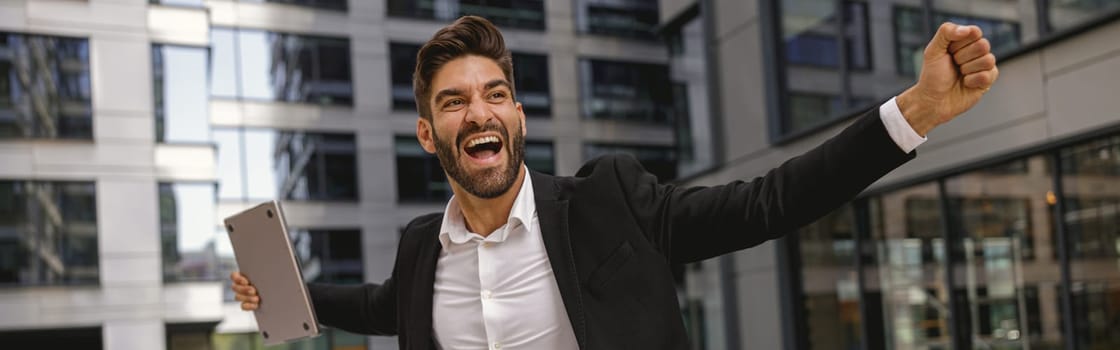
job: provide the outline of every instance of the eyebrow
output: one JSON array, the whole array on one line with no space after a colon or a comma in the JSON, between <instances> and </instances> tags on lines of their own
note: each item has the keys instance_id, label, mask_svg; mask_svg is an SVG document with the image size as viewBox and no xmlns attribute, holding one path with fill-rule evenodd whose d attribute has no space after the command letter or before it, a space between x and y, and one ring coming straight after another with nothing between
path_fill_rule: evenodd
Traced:
<instances>
[{"instance_id":1,"label":"eyebrow","mask_svg":"<svg viewBox=\"0 0 1120 350\"><path fill-rule=\"evenodd\" d=\"M484 90L489 90L499 86L503 86L507 88L510 88L510 83L504 79L495 79L488 82L484 85Z\"/></svg>"},{"instance_id":2,"label":"eyebrow","mask_svg":"<svg viewBox=\"0 0 1120 350\"><path fill-rule=\"evenodd\" d=\"M438 92L435 96L434 100L435 104L439 104L442 100L449 97L466 95L462 90L455 88L447 88L449 89L444 89Z\"/></svg>"}]
</instances>

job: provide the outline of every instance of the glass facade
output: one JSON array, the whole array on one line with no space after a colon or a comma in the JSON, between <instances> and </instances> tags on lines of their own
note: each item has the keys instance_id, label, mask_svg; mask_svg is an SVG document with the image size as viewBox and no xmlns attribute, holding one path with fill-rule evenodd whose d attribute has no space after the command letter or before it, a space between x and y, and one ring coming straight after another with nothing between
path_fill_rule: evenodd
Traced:
<instances>
[{"instance_id":1,"label":"glass facade","mask_svg":"<svg viewBox=\"0 0 1120 350\"><path fill-rule=\"evenodd\" d=\"M582 59L580 63L581 103L584 118L627 121L661 124L672 124L675 107L668 66L660 64L639 63L612 61L593 59Z\"/></svg>"},{"instance_id":2,"label":"glass facade","mask_svg":"<svg viewBox=\"0 0 1120 350\"><path fill-rule=\"evenodd\" d=\"M656 29L659 23L659 9L657 1L632 0L577 0L577 24L582 32L592 34L614 36L635 39L653 40L657 38Z\"/></svg>"},{"instance_id":3,"label":"glass facade","mask_svg":"<svg viewBox=\"0 0 1120 350\"><path fill-rule=\"evenodd\" d=\"M83 284L97 284L99 280L99 257L96 194L95 184L91 182L57 182L0 180L0 286L72 285Z\"/></svg>"},{"instance_id":4,"label":"glass facade","mask_svg":"<svg viewBox=\"0 0 1120 350\"><path fill-rule=\"evenodd\" d=\"M388 16L438 20L448 23L466 15L476 15L486 18L501 28L515 28L539 30L545 30L545 19L544 0L494 1L476 0L387 0Z\"/></svg>"},{"instance_id":5,"label":"glass facade","mask_svg":"<svg viewBox=\"0 0 1120 350\"><path fill-rule=\"evenodd\" d=\"M213 97L251 100L317 104L324 105L351 105L353 97L350 39L344 38L302 35L245 29L211 28L211 93Z\"/></svg>"},{"instance_id":6,"label":"glass facade","mask_svg":"<svg viewBox=\"0 0 1120 350\"><path fill-rule=\"evenodd\" d=\"M397 136L395 142L398 202L445 202L451 197L452 191L438 158L433 154L427 153L420 145L414 136ZM529 169L548 174L555 174L555 166L553 143L545 142L527 141L525 147L525 164Z\"/></svg>"},{"instance_id":7,"label":"glass facade","mask_svg":"<svg viewBox=\"0 0 1120 350\"><path fill-rule=\"evenodd\" d=\"M773 135L779 138L794 135L867 110L897 94L912 85L920 71L924 48L940 24L947 21L980 26L998 58L1007 56L1028 45L1059 34L1063 30L1080 25L1105 13L1120 11L1120 2L1114 0L1092 1L1049 1L1038 3L1032 0L781 0L774 5L778 31L774 38L776 50L776 90L781 104L780 113L773 116Z\"/></svg>"},{"instance_id":8,"label":"glass facade","mask_svg":"<svg viewBox=\"0 0 1120 350\"><path fill-rule=\"evenodd\" d=\"M1108 136L951 174L929 182L867 196L801 230L790 252L798 263L798 326L809 349L945 349L978 348L1003 349L1112 349L1120 345L1120 222L1120 136Z\"/></svg>"},{"instance_id":9,"label":"glass facade","mask_svg":"<svg viewBox=\"0 0 1120 350\"><path fill-rule=\"evenodd\" d=\"M157 142L210 142L209 99L209 87L207 79L209 71L209 51L205 48L162 45L157 44L152 46L154 111L155 119L155 133Z\"/></svg>"},{"instance_id":10,"label":"glass facade","mask_svg":"<svg viewBox=\"0 0 1120 350\"><path fill-rule=\"evenodd\" d=\"M223 281L231 272L236 270L236 263L231 245L226 232L222 227L217 226L216 209L217 198L215 185L211 183L159 183L159 197L160 231L164 282L205 281Z\"/></svg>"},{"instance_id":11,"label":"glass facade","mask_svg":"<svg viewBox=\"0 0 1120 350\"><path fill-rule=\"evenodd\" d=\"M309 133L304 132L269 129L216 128L213 132L214 141L217 145L218 167L218 198L222 200L239 200L243 201L277 199L300 200L329 200L352 201L358 199L358 180L355 139L352 134Z\"/></svg>"},{"instance_id":12,"label":"glass facade","mask_svg":"<svg viewBox=\"0 0 1120 350\"><path fill-rule=\"evenodd\" d=\"M666 182L677 178L677 157L675 148L664 146L642 146L593 143L584 145L583 154L585 161L589 161L598 157L605 155L619 153L629 154L635 157L643 166L645 170L657 176L660 182Z\"/></svg>"},{"instance_id":13,"label":"glass facade","mask_svg":"<svg viewBox=\"0 0 1120 350\"><path fill-rule=\"evenodd\" d=\"M514 72L515 99L522 104L523 110L528 117L546 117L551 115L551 105L549 69L547 56L543 55L513 52L512 56ZM416 106L412 78L420 45L390 42L390 54L392 107L396 110L415 110Z\"/></svg>"},{"instance_id":14,"label":"glass facade","mask_svg":"<svg viewBox=\"0 0 1120 350\"><path fill-rule=\"evenodd\" d=\"M88 39L0 32L0 139L31 138L92 139L92 127L91 85L89 63L90 55Z\"/></svg>"}]
</instances>

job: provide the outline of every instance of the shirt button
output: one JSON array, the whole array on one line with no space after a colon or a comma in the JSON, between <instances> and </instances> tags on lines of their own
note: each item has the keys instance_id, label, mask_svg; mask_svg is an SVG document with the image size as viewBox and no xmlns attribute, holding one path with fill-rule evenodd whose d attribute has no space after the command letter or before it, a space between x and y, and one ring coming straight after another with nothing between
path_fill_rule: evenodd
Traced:
<instances>
[{"instance_id":1,"label":"shirt button","mask_svg":"<svg viewBox=\"0 0 1120 350\"><path fill-rule=\"evenodd\" d=\"M500 349L502 348L502 344L499 342L495 342L493 345L493 347L495 350Z\"/></svg>"},{"instance_id":2,"label":"shirt button","mask_svg":"<svg viewBox=\"0 0 1120 350\"><path fill-rule=\"evenodd\" d=\"M483 290L481 293L482 298L488 300L492 298L492 292L489 290Z\"/></svg>"},{"instance_id":3,"label":"shirt button","mask_svg":"<svg viewBox=\"0 0 1120 350\"><path fill-rule=\"evenodd\" d=\"M493 243L491 242L483 242L482 246L485 247L489 247L493 246Z\"/></svg>"}]
</instances>

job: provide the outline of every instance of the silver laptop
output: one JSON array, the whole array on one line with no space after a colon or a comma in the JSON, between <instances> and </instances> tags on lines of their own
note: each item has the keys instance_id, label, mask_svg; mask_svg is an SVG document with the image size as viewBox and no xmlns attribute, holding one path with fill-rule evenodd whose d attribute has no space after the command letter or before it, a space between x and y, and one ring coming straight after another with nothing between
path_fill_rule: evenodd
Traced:
<instances>
[{"instance_id":1,"label":"silver laptop","mask_svg":"<svg viewBox=\"0 0 1120 350\"><path fill-rule=\"evenodd\" d=\"M290 242L282 210L276 201L269 201L226 218L224 222L230 238L240 272L246 276L257 289L261 304L254 314L265 345L274 345L317 336L320 332L301 271Z\"/></svg>"}]
</instances>

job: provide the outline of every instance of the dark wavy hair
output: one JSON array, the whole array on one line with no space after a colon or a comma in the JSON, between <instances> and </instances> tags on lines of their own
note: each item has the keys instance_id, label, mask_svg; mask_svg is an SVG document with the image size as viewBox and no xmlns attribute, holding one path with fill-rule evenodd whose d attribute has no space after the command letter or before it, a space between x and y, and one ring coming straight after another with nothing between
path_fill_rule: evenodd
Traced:
<instances>
[{"instance_id":1,"label":"dark wavy hair","mask_svg":"<svg viewBox=\"0 0 1120 350\"><path fill-rule=\"evenodd\" d=\"M413 76L414 93L418 111L421 116L429 120L433 117L429 99L432 93L430 85L435 74L446 63L458 58L469 55L476 55L492 59L499 66L510 85L512 94L514 81L512 60L510 51L506 48L502 34L490 21L478 16L464 16L440 30L418 50L416 67Z\"/></svg>"}]
</instances>

